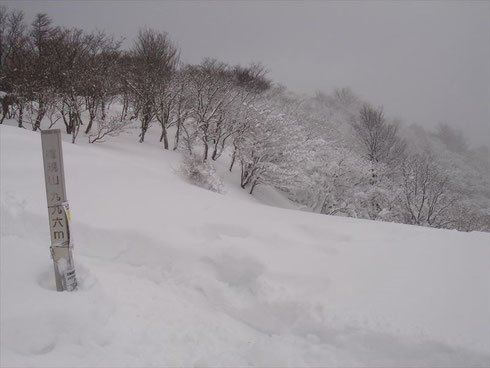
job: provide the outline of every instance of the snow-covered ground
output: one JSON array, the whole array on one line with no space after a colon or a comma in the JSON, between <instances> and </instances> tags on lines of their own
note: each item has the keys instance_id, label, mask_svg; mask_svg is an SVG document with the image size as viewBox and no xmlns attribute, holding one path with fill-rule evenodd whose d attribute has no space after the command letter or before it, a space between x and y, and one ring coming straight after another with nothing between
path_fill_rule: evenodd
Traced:
<instances>
[{"instance_id":1,"label":"snow-covered ground","mask_svg":"<svg viewBox=\"0 0 490 368\"><path fill-rule=\"evenodd\" d=\"M468 233L319 215L274 206L295 207L271 189L263 188L252 198L236 184L237 173L228 175L223 167L217 169L224 177L226 195L209 192L187 183L178 173L179 153L164 151L155 136L149 135L146 142L140 145L134 135L123 135L101 145L87 144L81 136L75 146L66 141L63 145L68 196L73 219L74 255L80 287L76 292L56 293L49 249L49 236L40 138L40 134L8 126L0 126L1 226L0 363L2 367L237 366L461 367L490 366L490 234Z\"/></svg>"}]
</instances>

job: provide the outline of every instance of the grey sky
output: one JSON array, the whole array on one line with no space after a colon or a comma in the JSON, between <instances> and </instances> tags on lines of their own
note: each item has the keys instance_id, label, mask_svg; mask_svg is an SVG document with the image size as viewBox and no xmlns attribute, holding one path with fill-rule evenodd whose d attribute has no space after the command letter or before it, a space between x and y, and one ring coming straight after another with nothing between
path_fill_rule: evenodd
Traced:
<instances>
[{"instance_id":1,"label":"grey sky","mask_svg":"<svg viewBox=\"0 0 490 368\"><path fill-rule=\"evenodd\" d=\"M490 136L490 10L488 1L446 1L436 2L380 1L376 2L356 1L279 2L275 1L240 2L236 1L221 2L105 1L17 1L2 1L10 8L23 9L29 22L36 12L47 12L58 25L79 27L89 30L100 29L128 39L128 46L141 26L167 31L180 48L183 59L189 62L198 62L204 57L212 57L232 63L262 62L270 71L269 77L295 91L311 93L317 90L330 91L335 87L349 86L356 92L376 105L383 105L388 115L431 128L442 121L460 127L473 144L489 144Z\"/></svg>"}]
</instances>

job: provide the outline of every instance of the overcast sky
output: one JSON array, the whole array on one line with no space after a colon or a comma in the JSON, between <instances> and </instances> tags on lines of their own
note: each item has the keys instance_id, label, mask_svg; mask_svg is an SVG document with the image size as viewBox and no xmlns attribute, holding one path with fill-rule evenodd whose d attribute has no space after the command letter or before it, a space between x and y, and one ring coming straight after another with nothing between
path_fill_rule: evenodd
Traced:
<instances>
[{"instance_id":1,"label":"overcast sky","mask_svg":"<svg viewBox=\"0 0 490 368\"><path fill-rule=\"evenodd\" d=\"M89 30L99 29L124 38L129 46L140 27L148 27L168 32L180 48L183 61L195 63L206 57L212 57L231 63L262 62L268 69L271 78L297 92L313 93L318 90L329 92L335 87L348 86L375 105L382 105L389 116L431 127L442 121L460 127L473 144L490 144L490 9L488 1L414 1L318 1L314 2L246 1L191 1L187 2L153 1L4 1L8 7L23 10L29 23L37 12L47 12L57 25L83 28Z\"/></svg>"}]
</instances>

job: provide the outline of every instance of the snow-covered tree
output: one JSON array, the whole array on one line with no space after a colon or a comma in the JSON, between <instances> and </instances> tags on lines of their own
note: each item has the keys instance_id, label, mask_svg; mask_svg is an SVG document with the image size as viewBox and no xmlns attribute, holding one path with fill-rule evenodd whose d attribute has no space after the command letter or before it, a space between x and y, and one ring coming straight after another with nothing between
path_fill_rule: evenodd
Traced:
<instances>
[{"instance_id":1,"label":"snow-covered tree","mask_svg":"<svg viewBox=\"0 0 490 368\"><path fill-rule=\"evenodd\" d=\"M242 92L237 86L236 74L233 68L226 64L211 59L207 59L198 65L190 65L186 67L185 72L187 74L190 114L190 118L194 124L191 128L193 133L202 144L203 148L203 161L206 161L210 155L210 149L213 160L217 158L224 147L224 142L234 133L236 122L234 115L237 107L232 105L241 100Z\"/></svg>"},{"instance_id":2,"label":"snow-covered tree","mask_svg":"<svg viewBox=\"0 0 490 368\"><path fill-rule=\"evenodd\" d=\"M442 175L437 168L433 157L423 156L418 155L409 158L404 162L401 169L403 181L402 190L402 199L405 221L407 223L419 225L427 225L437 227L445 227L449 221L447 214L450 209L454 204L456 199L451 194L448 187L449 180L447 176Z\"/></svg>"},{"instance_id":3,"label":"snow-covered tree","mask_svg":"<svg viewBox=\"0 0 490 368\"><path fill-rule=\"evenodd\" d=\"M468 147L467 142L463 135L461 131L448 125L449 124L441 123L437 127L436 131L434 134L440 141L444 143L449 150L459 153L463 153L467 151Z\"/></svg>"},{"instance_id":4,"label":"snow-covered tree","mask_svg":"<svg viewBox=\"0 0 490 368\"><path fill-rule=\"evenodd\" d=\"M397 135L398 129L397 125L391 124L386 121L382 108L375 108L366 104L360 109L358 118L352 124L353 129L362 153L369 161L376 163L380 162L390 164L398 163L403 157L406 145L404 141Z\"/></svg>"},{"instance_id":5,"label":"snow-covered tree","mask_svg":"<svg viewBox=\"0 0 490 368\"><path fill-rule=\"evenodd\" d=\"M266 184L285 191L291 190L299 185L305 179L301 174L301 161L306 158L300 152L307 147L304 144L307 139L301 126L288 114L277 105L271 104L265 99L250 106L249 123L249 128L245 130L237 144L237 155L239 159L241 168L241 188L249 188L250 194L258 184Z\"/></svg>"}]
</instances>

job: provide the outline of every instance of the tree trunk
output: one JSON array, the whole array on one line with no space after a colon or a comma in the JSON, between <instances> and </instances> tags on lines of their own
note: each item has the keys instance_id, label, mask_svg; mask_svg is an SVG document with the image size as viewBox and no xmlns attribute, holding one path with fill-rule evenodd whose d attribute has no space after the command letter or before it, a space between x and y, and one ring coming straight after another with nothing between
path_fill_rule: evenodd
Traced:
<instances>
[{"instance_id":1,"label":"tree trunk","mask_svg":"<svg viewBox=\"0 0 490 368\"><path fill-rule=\"evenodd\" d=\"M212 160L215 161L216 161L219 156L218 155L218 144L216 141L215 144L213 146Z\"/></svg>"},{"instance_id":2,"label":"tree trunk","mask_svg":"<svg viewBox=\"0 0 490 368\"><path fill-rule=\"evenodd\" d=\"M204 149L203 162L206 162L208 158L209 147L207 141L204 140Z\"/></svg>"},{"instance_id":3,"label":"tree trunk","mask_svg":"<svg viewBox=\"0 0 490 368\"><path fill-rule=\"evenodd\" d=\"M127 117L127 103L125 98L123 98L123 107L121 113L120 119L121 121Z\"/></svg>"},{"instance_id":4,"label":"tree trunk","mask_svg":"<svg viewBox=\"0 0 490 368\"><path fill-rule=\"evenodd\" d=\"M161 143L163 139L164 147L164 149L168 150L169 149L169 145L168 140L167 130L164 123L163 125L162 123L162 131L161 135L160 140Z\"/></svg>"},{"instance_id":5,"label":"tree trunk","mask_svg":"<svg viewBox=\"0 0 490 368\"><path fill-rule=\"evenodd\" d=\"M65 111L65 102L63 102L62 108L60 112L66 129L66 133L69 134L71 134L71 113L69 109L68 113L68 119L67 119Z\"/></svg>"},{"instance_id":6,"label":"tree trunk","mask_svg":"<svg viewBox=\"0 0 490 368\"><path fill-rule=\"evenodd\" d=\"M174 145L173 150L177 150L179 142L181 126L181 122L180 117L177 121L177 128L175 136Z\"/></svg>"},{"instance_id":7,"label":"tree trunk","mask_svg":"<svg viewBox=\"0 0 490 368\"><path fill-rule=\"evenodd\" d=\"M145 136L147 128L146 128L142 126L140 136L139 143L143 143L144 141Z\"/></svg>"},{"instance_id":8,"label":"tree trunk","mask_svg":"<svg viewBox=\"0 0 490 368\"><path fill-rule=\"evenodd\" d=\"M88 134L89 133L91 129L93 124L94 116L91 114L89 114L89 121L87 127L85 131L85 134Z\"/></svg>"},{"instance_id":9,"label":"tree trunk","mask_svg":"<svg viewBox=\"0 0 490 368\"><path fill-rule=\"evenodd\" d=\"M145 136L150 124L152 117L152 112L153 112L151 103L148 101L146 101L143 106L142 108L142 112L143 118L142 116L141 126L140 143L143 143L144 141Z\"/></svg>"},{"instance_id":10,"label":"tree trunk","mask_svg":"<svg viewBox=\"0 0 490 368\"><path fill-rule=\"evenodd\" d=\"M5 100L5 96L3 100L2 98L1 106L2 104L2 117L0 121L0 124L2 124L5 118L9 112L9 106L7 102Z\"/></svg>"},{"instance_id":11,"label":"tree trunk","mask_svg":"<svg viewBox=\"0 0 490 368\"><path fill-rule=\"evenodd\" d=\"M104 121L105 121L106 117L106 104L103 98L101 102L101 108L100 106L101 112L101 120ZM109 107L110 109L110 105L109 103Z\"/></svg>"},{"instance_id":12,"label":"tree trunk","mask_svg":"<svg viewBox=\"0 0 490 368\"><path fill-rule=\"evenodd\" d=\"M321 214L325 214L326 212L327 207L328 203L328 199L329 195L328 192L325 196L321 206L320 212Z\"/></svg>"},{"instance_id":13,"label":"tree trunk","mask_svg":"<svg viewBox=\"0 0 490 368\"><path fill-rule=\"evenodd\" d=\"M92 128L93 122L96 118L98 102L95 99L91 101L89 97L87 97L86 102L86 107L89 113L89 121L86 129L85 130L85 134L88 134Z\"/></svg>"},{"instance_id":14,"label":"tree trunk","mask_svg":"<svg viewBox=\"0 0 490 368\"><path fill-rule=\"evenodd\" d=\"M241 169L241 182L240 184L242 189L246 189L245 188L249 181L249 175L248 171L245 167L243 163L242 162Z\"/></svg>"},{"instance_id":15,"label":"tree trunk","mask_svg":"<svg viewBox=\"0 0 490 368\"><path fill-rule=\"evenodd\" d=\"M148 129L150 117L147 113L146 115L144 115L142 120L140 138L139 143L143 143L144 141L145 136Z\"/></svg>"},{"instance_id":16,"label":"tree trunk","mask_svg":"<svg viewBox=\"0 0 490 368\"><path fill-rule=\"evenodd\" d=\"M231 163L229 169L229 170L231 173L236 159L236 148L233 153Z\"/></svg>"},{"instance_id":17,"label":"tree trunk","mask_svg":"<svg viewBox=\"0 0 490 368\"><path fill-rule=\"evenodd\" d=\"M41 128L40 127L41 122L44 116L45 112L44 102L40 99L38 103L38 112L36 118L35 123L33 127L33 131L36 131Z\"/></svg>"},{"instance_id":18,"label":"tree trunk","mask_svg":"<svg viewBox=\"0 0 490 368\"><path fill-rule=\"evenodd\" d=\"M82 122L81 118L80 113L76 112L78 113L73 113L72 128L72 143L74 144L78 135Z\"/></svg>"},{"instance_id":19,"label":"tree trunk","mask_svg":"<svg viewBox=\"0 0 490 368\"><path fill-rule=\"evenodd\" d=\"M21 104L19 104L19 111L18 122L18 126L19 128L23 128L23 105Z\"/></svg>"},{"instance_id":20,"label":"tree trunk","mask_svg":"<svg viewBox=\"0 0 490 368\"><path fill-rule=\"evenodd\" d=\"M121 114L121 118L120 120L126 119L127 117L129 106L129 95L126 91L123 95L123 106Z\"/></svg>"},{"instance_id":21,"label":"tree trunk","mask_svg":"<svg viewBox=\"0 0 490 368\"><path fill-rule=\"evenodd\" d=\"M254 193L253 192L255 188L258 183L257 180L254 180L253 184L252 185L249 193L250 195Z\"/></svg>"}]
</instances>

